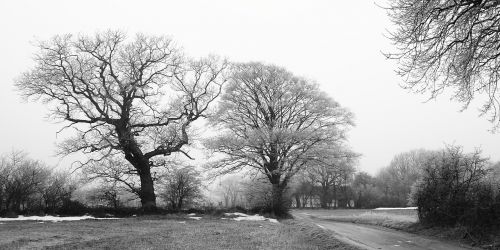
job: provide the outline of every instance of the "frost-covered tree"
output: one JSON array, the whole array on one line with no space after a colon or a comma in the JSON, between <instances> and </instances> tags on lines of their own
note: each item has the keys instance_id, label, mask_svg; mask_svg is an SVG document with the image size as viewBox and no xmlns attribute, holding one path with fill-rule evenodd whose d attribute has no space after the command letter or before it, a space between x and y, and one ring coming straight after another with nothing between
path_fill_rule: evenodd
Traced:
<instances>
[{"instance_id":1,"label":"frost-covered tree","mask_svg":"<svg viewBox=\"0 0 500 250\"><path fill-rule=\"evenodd\" d=\"M111 155L119 155L131 164L140 180L139 194L143 209L152 209L157 206L151 168L161 164L163 158L177 152L184 153L183 147L191 141L187 131L193 122L206 115L209 106L217 97L225 80L224 74L226 63L213 57L199 60L192 60L185 57L169 38L161 36L148 36L139 34L129 40L122 32L110 31L90 36L78 36L66 35L58 36L38 44L39 51L35 54L35 65L17 80L17 86L23 96L29 99L40 100L49 105L51 118L67 123L64 128L74 128L77 134L60 145L62 155L80 151L91 156L93 161L98 161Z\"/></svg>"},{"instance_id":2,"label":"frost-covered tree","mask_svg":"<svg viewBox=\"0 0 500 250\"><path fill-rule=\"evenodd\" d=\"M351 113L336 102L320 89L318 85L306 79L295 76L290 72L280 67L258 63L234 64L232 75L220 103L218 111L211 121L220 132L219 136L210 141L208 146L216 152L223 153L224 157L212 165L222 174L245 169L261 174L267 178L272 187L272 211L279 216L286 212L282 195L289 182L294 175L308 166L308 162L322 157L323 148L328 145L332 146L346 139L345 133L353 125Z\"/></svg>"}]
</instances>

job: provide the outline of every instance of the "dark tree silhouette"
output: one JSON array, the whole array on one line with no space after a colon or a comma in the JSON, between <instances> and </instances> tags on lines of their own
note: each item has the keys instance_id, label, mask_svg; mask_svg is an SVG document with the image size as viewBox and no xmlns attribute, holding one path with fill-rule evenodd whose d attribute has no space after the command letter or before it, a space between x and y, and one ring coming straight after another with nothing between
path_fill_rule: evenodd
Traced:
<instances>
[{"instance_id":1,"label":"dark tree silhouette","mask_svg":"<svg viewBox=\"0 0 500 250\"><path fill-rule=\"evenodd\" d=\"M186 153L181 149L189 142L188 129L194 121L204 116L210 104L219 94L224 80L225 62L212 58L197 60L186 59L169 38L140 35L128 40L122 32L109 31L91 36L81 36L75 37L71 35L56 36L51 40L39 43L39 51L35 54L35 66L17 80L17 87L25 98L39 100L49 104L52 118L67 122L66 128L73 128L78 132L75 137L67 140L60 145L62 154L81 152L94 155L91 161L97 161L112 154L119 154L134 167L134 173L140 177L140 186L139 195L144 209L156 208L156 199L151 171L151 167L161 164L162 157L177 152Z\"/></svg>"}]
</instances>

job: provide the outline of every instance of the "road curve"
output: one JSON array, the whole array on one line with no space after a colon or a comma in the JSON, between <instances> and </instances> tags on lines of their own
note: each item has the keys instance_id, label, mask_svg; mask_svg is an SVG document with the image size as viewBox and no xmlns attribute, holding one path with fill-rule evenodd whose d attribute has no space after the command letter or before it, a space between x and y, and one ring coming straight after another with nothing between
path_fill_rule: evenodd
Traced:
<instances>
[{"instance_id":1,"label":"road curve","mask_svg":"<svg viewBox=\"0 0 500 250\"><path fill-rule=\"evenodd\" d=\"M292 213L295 218L308 221L315 224L319 227L331 231L335 237L344 242L364 249L399 249L422 250L451 250L474 249L450 242L446 242L414 234L373 226L342 222L336 222L315 217L312 214L298 211L293 211Z\"/></svg>"}]
</instances>

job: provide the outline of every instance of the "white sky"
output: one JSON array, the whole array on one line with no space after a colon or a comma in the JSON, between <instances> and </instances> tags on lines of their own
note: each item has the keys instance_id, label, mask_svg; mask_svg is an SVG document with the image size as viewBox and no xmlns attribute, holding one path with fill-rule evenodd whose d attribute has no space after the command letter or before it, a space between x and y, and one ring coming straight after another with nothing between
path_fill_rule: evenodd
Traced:
<instances>
[{"instance_id":1,"label":"white sky","mask_svg":"<svg viewBox=\"0 0 500 250\"><path fill-rule=\"evenodd\" d=\"M31 156L56 165L59 161L54 155L57 130L61 125L45 119L47 108L41 103L24 103L14 90L13 79L31 66L34 47L30 43L37 39L44 40L61 33L91 33L108 29L120 29L130 34L139 33L169 35L192 56L203 56L214 53L236 61L262 61L283 66L295 73L315 80L335 99L355 113L357 126L350 132L350 142L354 150L363 154L358 169L373 173L383 166L387 165L395 154L417 148L437 149L449 144L464 145L467 151L479 146L493 160L499 160L500 135L488 132L493 126L483 117L478 117L477 105L460 114L460 104L449 101L449 96L441 96L438 100L425 103L426 97L408 93L399 87L400 80L394 73L395 63L386 60L380 51L391 51L391 44L384 35L391 24L382 9L370 0L340 1L325 0L321 1L278 1L260 0L236 1L232 0L148 1L71 1L67 0L25 1L0 1L0 152L7 152L14 148L26 150ZM59 164L68 165L67 159Z\"/></svg>"}]
</instances>

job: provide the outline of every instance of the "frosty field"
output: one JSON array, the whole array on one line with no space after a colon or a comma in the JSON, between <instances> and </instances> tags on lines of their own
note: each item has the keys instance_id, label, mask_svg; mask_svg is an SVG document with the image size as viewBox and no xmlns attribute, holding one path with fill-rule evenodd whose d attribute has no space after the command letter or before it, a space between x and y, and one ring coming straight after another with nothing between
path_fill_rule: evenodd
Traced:
<instances>
[{"instance_id":1,"label":"frosty field","mask_svg":"<svg viewBox=\"0 0 500 250\"><path fill-rule=\"evenodd\" d=\"M90 220L53 222L47 221L1 221L0 226L0 249L133 249L354 249L344 245L321 230L292 220L286 220L278 223L267 221L238 221L216 217L203 216L198 220L180 216L150 216L120 219L116 220Z\"/></svg>"}]
</instances>

